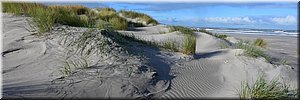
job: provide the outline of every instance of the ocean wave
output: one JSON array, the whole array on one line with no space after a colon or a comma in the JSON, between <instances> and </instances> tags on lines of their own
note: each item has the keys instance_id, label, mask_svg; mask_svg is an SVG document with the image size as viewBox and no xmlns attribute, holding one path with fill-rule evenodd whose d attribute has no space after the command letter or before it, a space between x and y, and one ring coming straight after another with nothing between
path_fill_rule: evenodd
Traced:
<instances>
[{"instance_id":1,"label":"ocean wave","mask_svg":"<svg viewBox=\"0 0 300 100\"><path fill-rule=\"evenodd\" d=\"M252 34L267 35L273 35L288 36L298 36L299 33L295 31L291 31L287 32L289 31L279 30L263 30L247 29L212 29L208 28L204 30L206 30L214 33L223 34L221 33L228 34Z\"/></svg>"}]
</instances>

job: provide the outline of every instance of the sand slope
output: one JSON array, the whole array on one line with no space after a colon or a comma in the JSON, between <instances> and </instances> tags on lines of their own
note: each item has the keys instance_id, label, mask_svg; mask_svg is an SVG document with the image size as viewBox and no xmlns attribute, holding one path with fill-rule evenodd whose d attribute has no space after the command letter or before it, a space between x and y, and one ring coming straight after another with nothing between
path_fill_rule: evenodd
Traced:
<instances>
[{"instance_id":1,"label":"sand slope","mask_svg":"<svg viewBox=\"0 0 300 100\"><path fill-rule=\"evenodd\" d=\"M4 21L3 27L4 31L3 32L3 51L2 49L3 65L2 67L3 71L3 95L4 97L8 95L18 97L17 93L18 94L24 94L21 96L38 96L36 97L44 96L47 92L49 81L53 79L53 77L50 77L58 66L52 66L59 62L54 61L53 51L46 51L46 46L45 42L41 42L44 40L34 37L27 29L30 29L27 24L24 17L17 17L7 14L3 14Z\"/></svg>"},{"instance_id":2,"label":"sand slope","mask_svg":"<svg viewBox=\"0 0 300 100\"><path fill-rule=\"evenodd\" d=\"M81 28L65 26L58 26L44 37L36 37L30 29L28 25L25 17L19 17L8 14L3 14L4 24L3 40L4 44L2 52L3 60L3 98L10 98L50 97L61 98L94 98L135 97L160 96L168 88L172 77L170 74L170 65L179 62L185 61L181 54L161 51L157 48L147 47L138 43L129 42L126 49L114 42L113 38L104 37L104 35L99 33L100 30L96 30L97 40L103 40L107 39L109 45L105 46L111 51L98 55L94 53L87 58L88 64L87 68L82 68L81 63L82 59L80 55L73 52L76 48L67 45L77 40L79 36L85 36L83 32L88 32L88 28ZM62 75L60 71L62 70L66 61L73 62L77 65L71 68L72 71L70 75L66 77ZM91 48L93 44L99 41L90 41L88 46L87 44L85 48ZM157 74L159 76L153 76L153 74ZM88 34L94 35L93 32ZM142 53L144 57L140 56ZM101 49L103 52L105 49Z\"/></svg>"},{"instance_id":3,"label":"sand slope","mask_svg":"<svg viewBox=\"0 0 300 100\"><path fill-rule=\"evenodd\" d=\"M166 93L162 95L162 98L204 98L208 97L221 98L223 97L238 98L238 91L239 91L241 82L246 80L252 82L256 79L258 74L265 74L269 81L274 77L280 76L285 82L289 82L293 88L297 88L297 73L292 71L289 67L281 66L275 66L271 64L266 62L264 58L258 58L258 59L241 56L239 55L244 51L240 49L221 49L219 44L228 44L226 45L237 43L237 39L230 37L229 41L225 41L207 34L199 32L196 32L197 41L196 46L196 53L191 61L182 62L182 64L176 65L172 65L170 73L172 73L175 77L171 80L171 84L170 88ZM167 40L163 38L179 39L173 35L181 36L180 34L168 33L164 34L149 33L144 31L130 31L126 33L132 33L137 36L141 37L146 40L150 38L155 38L152 40L163 41ZM173 37L169 36L169 34L172 34ZM230 41L233 43L228 43Z\"/></svg>"}]
</instances>

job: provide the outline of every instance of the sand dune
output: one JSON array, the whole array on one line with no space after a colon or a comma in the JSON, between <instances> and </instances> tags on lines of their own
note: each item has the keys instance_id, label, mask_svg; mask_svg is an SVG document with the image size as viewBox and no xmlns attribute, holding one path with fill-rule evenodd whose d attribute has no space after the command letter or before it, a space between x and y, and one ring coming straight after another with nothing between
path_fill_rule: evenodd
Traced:
<instances>
[{"instance_id":1,"label":"sand dune","mask_svg":"<svg viewBox=\"0 0 300 100\"><path fill-rule=\"evenodd\" d=\"M47 93L48 85L49 85L48 81L54 79L48 76L53 75L57 66L52 66L56 63L55 58L50 52L46 52L46 46L45 42L42 42L43 40L31 35L32 33L28 31L29 27L25 27L29 25L26 21L26 18L22 17L17 17L7 14L3 14L4 21L3 28L4 29L3 36L3 50L2 54L3 60L3 68L2 66L3 71L2 76L3 74L3 96L8 96L8 95L17 97L22 95L15 95L18 94L24 94L21 96L34 96L43 97Z\"/></svg>"},{"instance_id":2,"label":"sand dune","mask_svg":"<svg viewBox=\"0 0 300 100\"><path fill-rule=\"evenodd\" d=\"M127 53L110 38L108 38L112 45L107 47L114 49L105 56L93 55L88 59L92 65L85 69L81 68L76 69L69 77L63 80L58 71L62 63L57 57L67 56L76 61L80 61L76 56L70 56L72 49L59 42L63 35L58 31L53 32L46 38L38 38L30 32L29 32L25 17L18 17L7 14L3 14L4 21L3 34L3 48L2 52L3 60L3 97L55 97L62 98L67 97L71 98L90 97L146 97L150 96L164 98L195 98L218 97L238 97L237 91L240 87L241 81L247 80L252 83L256 78L258 74L262 73L266 75L269 81L276 76L280 76L285 81L290 83L293 88L298 88L297 81L298 81L297 72L292 69L288 66L276 66L266 62L264 58L252 58L238 55L244 50L231 48L223 49L220 48L219 44L234 44L235 42L231 43L201 32L196 32L197 41L196 46L196 54L188 56L178 52L173 52L163 51L157 48L151 47L146 47L134 42L130 42L130 46ZM162 24L157 26L135 28L128 31L118 31L124 34L130 35L132 34L141 39L159 42L171 40L176 40L176 42L181 43L184 37L180 32L169 32L167 27ZM57 27L70 32L67 39L67 43L71 42L77 38L87 28L80 28L64 26ZM131 76L129 74L129 67L133 70L140 70ZM101 35L96 38L106 39ZM141 53L143 57L137 55ZM236 41L235 39L231 39L232 41ZM115 55L112 57L108 56Z\"/></svg>"},{"instance_id":3,"label":"sand dune","mask_svg":"<svg viewBox=\"0 0 300 100\"><path fill-rule=\"evenodd\" d=\"M225 41L207 34L199 32L196 32L197 39L196 48L196 53L194 56L194 60L185 62L179 65L173 65L170 73L174 73L175 78L171 80L170 90L166 91L162 98L196 98L217 97L221 98L223 97L238 98L237 94L239 90L242 81L248 80L246 81L252 82L256 79L259 74L265 74L269 80L277 76L282 77L284 81L289 82L293 88L297 88L297 79L295 76L298 74L288 67L282 66L275 66L271 64L266 62L264 58L255 59L243 56L238 56L244 51L240 49L221 49L220 46L221 43L229 45L232 44L237 43L238 39L231 37L230 36L228 41ZM134 34L141 37L145 39L153 37L153 35L145 34L142 32L135 32ZM167 33L165 34L155 34L156 37L153 39L159 39L162 41L166 41L162 38L167 38L166 34L170 34L175 35L174 33ZM288 70L288 73L282 70Z\"/></svg>"}]
</instances>

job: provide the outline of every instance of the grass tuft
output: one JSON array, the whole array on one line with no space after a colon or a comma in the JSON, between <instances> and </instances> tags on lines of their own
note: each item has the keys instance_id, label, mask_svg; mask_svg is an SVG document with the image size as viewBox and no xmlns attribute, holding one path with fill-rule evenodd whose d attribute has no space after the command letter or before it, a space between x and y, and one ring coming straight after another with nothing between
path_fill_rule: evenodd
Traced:
<instances>
[{"instance_id":1,"label":"grass tuft","mask_svg":"<svg viewBox=\"0 0 300 100\"><path fill-rule=\"evenodd\" d=\"M55 11L51 9L49 9L42 7L36 7L34 10L33 8L31 13L30 11L30 17L31 15L32 19L36 24L38 28L38 35L42 35L42 33L47 32L51 30L52 30L52 28L55 22L56 16L52 16L55 15Z\"/></svg>"},{"instance_id":2,"label":"grass tuft","mask_svg":"<svg viewBox=\"0 0 300 100\"><path fill-rule=\"evenodd\" d=\"M170 32L177 31L182 32L180 33L192 35L194 34L194 31L191 29L186 27L180 26L169 26L170 30Z\"/></svg>"},{"instance_id":3,"label":"grass tuft","mask_svg":"<svg viewBox=\"0 0 300 100\"><path fill-rule=\"evenodd\" d=\"M175 44L177 44L176 41L170 40L166 40L168 41L162 42L162 46L164 49L168 49L168 50L176 52L179 51L177 47L179 47Z\"/></svg>"},{"instance_id":4,"label":"grass tuft","mask_svg":"<svg viewBox=\"0 0 300 100\"><path fill-rule=\"evenodd\" d=\"M196 37L194 35L186 34L185 37L183 44L182 48L183 47L182 53L189 55L191 54L195 54L196 46Z\"/></svg>"},{"instance_id":5,"label":"grass tuft","mask_svg":"<svg viewBox=\"0 0 300 100\"><path fill-rule=\"evenodd\" d=\"M213 33L203 29L199 30L196 31L204 33L211 35L215 35Z\"/></svg>"},{"instance_id":6,"label":"grass tuft","mask_svg":"<svg viewBox=\"0 0 300 100\"><path fill-rule=\"evenodd\" d=\"M99 11L98 18L102 20L110 23L115 30L126 30L128 28L128 24L127 20L117 15L116 11L112 8L98 8L97 10Z\"/></svg>"},{"instance_id":7,"label":"grass tuft","mask_svg":"<svg viewBox=\"0 0 300 100\"><path fill-rule=\"evenodd\" d=\"M204 33L217 37L216 38L224 39L225 40L228 36L224 34L216 34L215 32L215 34L211 32L207 31L203 29L199 30L196 31Z\"/></svg>"},{"instance_id":8,"label":"grass tuft","mask_svg":"<svg viewBox=\"0 0 300 100\"><path fill-rule=\"evenodd\" d=\"M259 38L254 41L254 45L264 48L266 48L267 43L265 42L267 41L262 40L264 39Z\"/></svg>"},{"instance_id":9,"label":"grass tuft","mask_svg":"<svg viewBox=\"0 0 300 100\"><path fill-rule=\"evenodd\" d=\"M80 15L87 14L89 12L89 8L86 7L81 5L49 5L51 6L47 6L51 9L67 9L71 11L71 12L77 14L75 15Z\"/></svg>"},{"instance_id":10,"label":"grass tuft","mask_svg":"<svg viewBox=\"0 0 300 100\"><path fill-rule=\"evenodd\" d=\"M239 97L242 99L279 99L298 98L298 92L296 92L292 90L289 89L289 86L284 83L279 82L278 79L272 79L272 80L268 82L263 76L259 76L256 81L253 85L251 85L246 81L245 81L241 83L241 89L239 92Z\"/></svg>"},{"instance_id":11,"label":"grass tuft","mask_svg":"<svg viewBox=\"0 0 300 100\"><path fill-rule=\"evenodd\" d=\"M236 48L240 49L244 49L245 50L243 54L247 56L254 57L254 58L261 57L265 58L269 63L271 61L271 57L264 52L261 48L259 48L252 44L248 41L241 41L236 44Z\"/></svg>"},{"instance_id":12,"label":"grass tuft","mask_svg":"<svg viewBox=\"0 0 300 100\"><path fill-rule=\"evenodd\" d=\"M214 34L214 36L218 38L225 39L227 38L227 35L223 34Z\"/></svg>"},{"instance_id":13,"label":"grass tuft","mask_svg":"<svg viewBox=\"0 0 300 100\"><path fill-rule=\"evenodd\" d=\"M141 19L141 20L146 22L146 24L150 24L157 25L158 23L158 21L157 21L150 16L143 13L136 12L132 11L120 10L119 13L120 13L124 16L129 18L133 18L133 19L137 18Z\"/></svg>"}]
</instances>

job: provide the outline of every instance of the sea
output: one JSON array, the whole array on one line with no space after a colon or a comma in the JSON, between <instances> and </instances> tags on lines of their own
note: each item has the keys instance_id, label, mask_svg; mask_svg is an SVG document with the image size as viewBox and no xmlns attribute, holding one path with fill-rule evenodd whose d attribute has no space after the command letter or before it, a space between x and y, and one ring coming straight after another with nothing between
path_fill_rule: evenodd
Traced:
<instances>
[{"instance_id":1,"label":"sea","mask_svg":"<svg viewBox=\"0 0 300 100\"><path fill-rule=\"evenodd\" d=\"M213 33L222 34L222 33L227 34L250 34L267 35L271 35L288 36L297 36L299 35L299 31L297 30L286 30L270 29L254 29L238 28L193 28L196 29L205 29L205 30Z\"/></svg>"}]
</instances>

